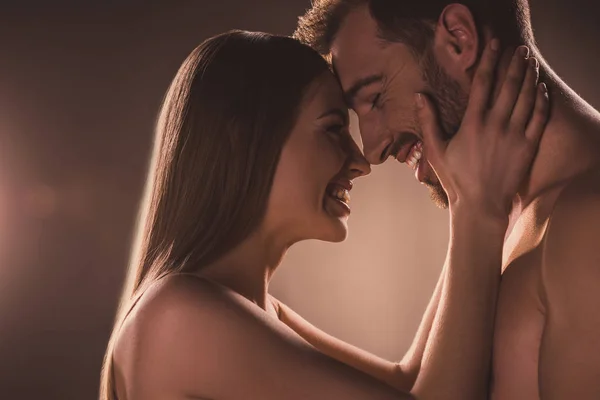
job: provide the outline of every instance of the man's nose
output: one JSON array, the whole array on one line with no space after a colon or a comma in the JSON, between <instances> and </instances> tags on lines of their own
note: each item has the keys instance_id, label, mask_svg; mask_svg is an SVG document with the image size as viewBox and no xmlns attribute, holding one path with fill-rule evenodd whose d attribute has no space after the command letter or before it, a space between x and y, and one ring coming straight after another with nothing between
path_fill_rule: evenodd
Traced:
<instances>
[{"instance_id":1,"label":"man's nose","mask_svg":"<svg viewBox=\"0 0 600 400\"><path fill-rule=\"evenodd\" d=\"M359 123L359 128L361 137L363 144L363 149L366 160L373 165L379 165L385 161L385 153L392 140L385 140L384 136L377 133L377 131L371 124L365 123Z\"/></svg>"}]
</instances>

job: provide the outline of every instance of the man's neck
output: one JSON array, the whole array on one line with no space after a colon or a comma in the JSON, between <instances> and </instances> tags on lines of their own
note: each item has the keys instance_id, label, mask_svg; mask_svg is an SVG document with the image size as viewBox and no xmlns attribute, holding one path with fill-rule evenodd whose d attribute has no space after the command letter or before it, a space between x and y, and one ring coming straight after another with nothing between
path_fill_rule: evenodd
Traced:
<instances>
[{"instance_id":1,"label":"man's neck","mask_svg":"<svg viewBox=\"0 0 600 400\"><path fill-rule=\"evenodd\" d=\"M549 119L539 145L539 149L529 175L515 199L513 217L520 215L523 210L536 199L548 192L563 186L573 178L599 164L600 160L600 113L578 96L563 82L551 70L544 61L540 59L541 69L541 80L547 84L549 92L551 107Z\"/></svg>"}]
</instances>

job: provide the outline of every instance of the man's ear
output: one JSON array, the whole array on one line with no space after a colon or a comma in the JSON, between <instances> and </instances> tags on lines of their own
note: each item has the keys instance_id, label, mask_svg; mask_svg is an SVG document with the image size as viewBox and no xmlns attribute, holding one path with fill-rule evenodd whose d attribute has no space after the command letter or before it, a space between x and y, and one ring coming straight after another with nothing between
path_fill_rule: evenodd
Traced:
<instances>
[{"instance_id":1,"label":"man's ear","mask_svg":"<svg viewBox=\"0 0 600 400\"><path fill-rule=\"evenodd\" d=\"M454 3L446 6L440 15L435 32L435 51L438 62L452 75L457 76L465 74L475 66L478 60L479 52L479 39L477 27L472 13L469 8L461 4Z\"/></svg>"}]
</instances>

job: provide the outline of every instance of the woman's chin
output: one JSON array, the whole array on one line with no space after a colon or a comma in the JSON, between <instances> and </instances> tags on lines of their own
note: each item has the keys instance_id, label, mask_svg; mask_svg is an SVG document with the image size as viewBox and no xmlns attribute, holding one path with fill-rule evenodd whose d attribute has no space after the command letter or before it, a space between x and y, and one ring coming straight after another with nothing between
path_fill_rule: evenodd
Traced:
<instances>
[{"instance_id":1,"label":"woman's chin","mask_svg":"<svg viewBox=\"0 0 600 400\"><path fill-rule=\"evenodd\" d=\"M329 217L327 223L328 221L326 228L325 225L316 239L328 242L338 243L343 241L347 238L348 234L348 230L347 217L333 218L335 217Z\"/></svg>"},{"instance_id":2,"label":"woman's chin","mask_svg":"<svg viewBox=\"0 0 600 400\"><path fill-rule=\"evenodd\" d=\"M326 219L323 229L324 236L320 240L331 242L342 242L348 237L348 221L351 212L349 206L340 201L326 197L323 204L323 209Z\"/></svg>"}]
</instances>

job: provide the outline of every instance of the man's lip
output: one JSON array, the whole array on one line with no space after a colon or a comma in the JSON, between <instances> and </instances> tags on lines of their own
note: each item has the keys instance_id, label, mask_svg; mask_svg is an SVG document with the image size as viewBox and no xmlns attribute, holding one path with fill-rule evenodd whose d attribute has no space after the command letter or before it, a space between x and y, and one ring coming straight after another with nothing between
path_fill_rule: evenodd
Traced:
<instances>
[{"instance_id":1,"label":"man's lip","mask_svg":"<svg viewBox=\"0 0 600 400\"><path fill-rule=\"evenodd\" d=\"M398 161L402 163L406 162L406 160L411 150L415 144L420 140L415 135L414 139L403 144L395 155L395 157Z\"/></svg>"}]
</instances>

